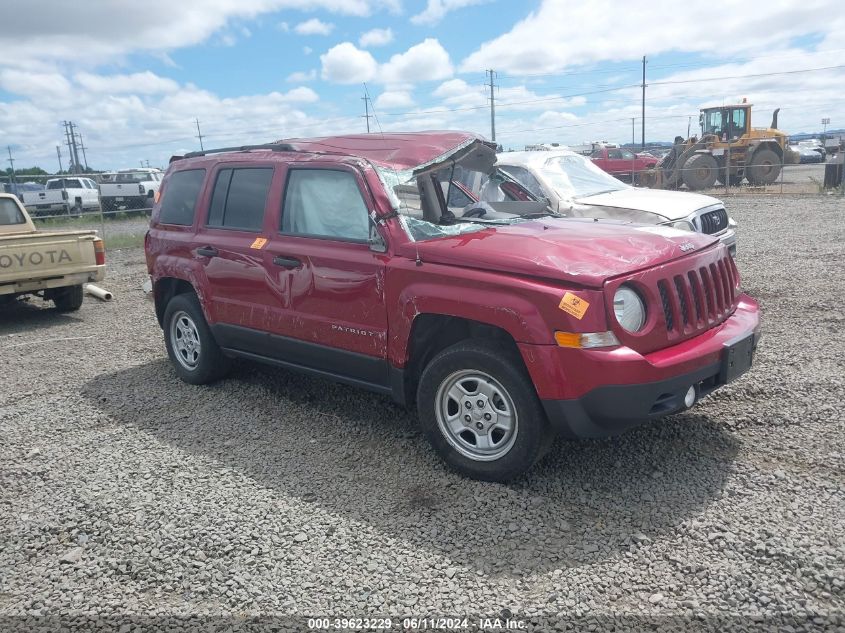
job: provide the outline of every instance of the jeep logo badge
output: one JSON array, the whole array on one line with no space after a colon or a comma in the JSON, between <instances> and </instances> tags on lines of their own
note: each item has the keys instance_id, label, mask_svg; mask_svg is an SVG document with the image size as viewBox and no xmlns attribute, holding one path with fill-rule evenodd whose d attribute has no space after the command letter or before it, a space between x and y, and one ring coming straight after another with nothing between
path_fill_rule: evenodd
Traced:
<instances>
[{"instance_id":1,"label":"jeep logo badge","mask_svg":"<svg viewBox=\"0 0 845 633\"><path fill-rule=\"evenodd\" d=\"M679 245L679 247L682 252L686 252L690 251L694 249L694 245L690 242L685 242Z\"/></svg>"}]
</instances>

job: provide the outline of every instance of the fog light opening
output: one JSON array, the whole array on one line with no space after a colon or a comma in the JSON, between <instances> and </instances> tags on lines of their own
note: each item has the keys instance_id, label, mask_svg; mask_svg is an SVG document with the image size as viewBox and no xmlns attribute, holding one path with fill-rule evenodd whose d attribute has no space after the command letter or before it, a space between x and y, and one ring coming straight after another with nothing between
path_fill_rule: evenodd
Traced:
<instances>
[{"instance_id":1,"label":"fog light opening","mask_svg":"<svg viewBox=\"0 0 845 633\"><path fill-rule=\"evenodd\" d=\"M691 408L696 400L696 392L695 385L692 385L685 394L684 399L684 404L686 408Z\"/></svg>"}]
</instances>

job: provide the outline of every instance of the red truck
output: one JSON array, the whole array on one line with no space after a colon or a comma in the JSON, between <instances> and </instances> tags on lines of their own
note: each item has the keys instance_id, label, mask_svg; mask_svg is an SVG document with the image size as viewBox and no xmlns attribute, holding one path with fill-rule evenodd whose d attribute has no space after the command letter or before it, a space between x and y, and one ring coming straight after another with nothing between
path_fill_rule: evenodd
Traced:
<instances>
[{"instance_id":1,"label":"red truck","mask_svg":"<svg viewBox=\"0 0 845 633\"><path fill-rule=\"evenodd\" d=\"M738 271L725 246L706 234L606 220L560 218L541 201L502 201L457 213L448 207L442 181L442 169L493 171L496 146L474 134L456 131L285 140L266 145L199 152L171 159L144 243L157 316L175 372L187 383L204 384L225 376L234 357L256 360L361 387L417 407L421 426L435 449L454 469L477 478L504 482L523 473L544 454L556 432L578 437L610 436L652 419L681 411L749 369L759 336L758 305L741 291Z\"/></svg>"},{"instance_id":2,"label":"red truck","mask_svg":"<svg viewBox=\"0 0 845 633\"><path fill-rule=\"evenodd\" d=\"M659 161L656 157L638 154L626 149L603 147L590 154L590 159L601 169L620 179L631 180L633 175L633 182L638 182L638 174L645 170L653 168Z\"/></svg>"}]
</instances>

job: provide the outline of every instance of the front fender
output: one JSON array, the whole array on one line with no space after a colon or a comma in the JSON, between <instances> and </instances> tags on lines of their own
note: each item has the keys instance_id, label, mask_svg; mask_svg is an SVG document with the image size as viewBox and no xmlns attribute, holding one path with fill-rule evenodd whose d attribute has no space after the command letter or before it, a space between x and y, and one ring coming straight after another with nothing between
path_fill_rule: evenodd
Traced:
<instances>
[{"instance_id":1,"label":"front fender","mask_svg":"<svg viewBox=\"0 0 845 633\"><path fill-rule=\"evenodd\" d=\"M412 261L389 268L386 278L386 295L390 308L388 316L389 326L388 358L395 367L404 367L408 360L410 339L414 321L421 313L456 317L496 327L508 333L515 342L539 345L554 345L554 330L574 332L607 331L607 323L602 292L597 290L573 289L521 277L428 263L416 267ZM573 293L590 305L580 319L560 309L560 303L567 291Z\"/></svg>"}]
</instances>

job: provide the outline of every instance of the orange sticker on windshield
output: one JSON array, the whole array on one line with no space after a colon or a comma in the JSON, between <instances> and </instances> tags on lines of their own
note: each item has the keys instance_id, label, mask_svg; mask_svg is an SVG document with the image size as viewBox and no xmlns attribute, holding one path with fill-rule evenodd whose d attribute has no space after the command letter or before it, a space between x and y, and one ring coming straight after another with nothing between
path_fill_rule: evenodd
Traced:
<instances>
[{"instance_id":1,"label":"orange sticker on windshield","mask_svg":"<svg viewBox=\"0 0 845 633\"><path fill-rule=\"evenodd\" d=\"M250 248L255 249L260 249L264 247L268 240L267 239L262 237L257 237L251 245Z\"/></svg>"},{"instance_id":2,"label":"orange sticker on windshield","mask_svg":"<svg viewBox=\"0 0 845 633\"><path fill-rule=\"evenodd\" d=\"M560 309L580 320L584 315L589 307L589 303L583 299L569 292L566 292L559 304Z\"/></svg>"}]
</instances>

